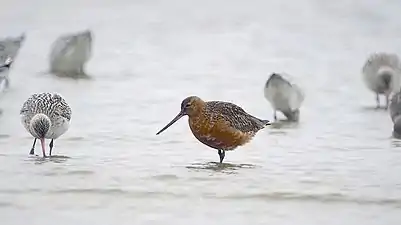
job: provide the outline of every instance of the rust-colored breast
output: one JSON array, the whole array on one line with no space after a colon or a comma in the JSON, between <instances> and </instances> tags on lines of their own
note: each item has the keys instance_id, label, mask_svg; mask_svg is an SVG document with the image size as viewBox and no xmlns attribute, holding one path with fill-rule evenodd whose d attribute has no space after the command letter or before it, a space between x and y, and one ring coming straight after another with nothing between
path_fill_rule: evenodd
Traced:
<instances>
[{"instance_id":1,"label":"rust-colored breast","mask_svg":"<svg viewBox=\"0 0 401 225\"><path fill-rule=\"evenodd\" d=\"M246 143L251 140L254 135L253 133L245 133L231 127L228 121L226 121L219 115L202 114L195 117L189 117L189 125L192 132L197 139L204 144L212 148L223 150L233 150L237 147Z\"/></svg>"}]
</instances>

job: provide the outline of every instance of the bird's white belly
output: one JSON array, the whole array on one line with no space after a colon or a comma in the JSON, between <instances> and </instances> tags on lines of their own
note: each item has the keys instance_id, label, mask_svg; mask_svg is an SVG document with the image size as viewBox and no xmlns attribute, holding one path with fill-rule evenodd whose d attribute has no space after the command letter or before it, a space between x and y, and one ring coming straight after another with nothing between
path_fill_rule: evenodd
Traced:
<instances>
[{"instance_id":1,"label":"bird's white belly","mask_svg":"<svg viewBox=\"0 0 401 225\"><path fill-rule=\"evenodd\" d=\"M290 110L291 107L290 104L291 95L293 91L290 86L286 85L279 85L277 86L269 86L269 87L265 89L265 95L267 99L268 99L272 106L275 110L286 111Z\"/></svg>"},{"instance_id":2,"label":"bird's white belly","mask_svg":"<svg viewBox=\"0 0 401 225\"><path fill-rule=\"evenodd\" d=\"M45 137L47 139L56 139L65 133L69 128L69 121L63 118L59 118L52 124L51 128L47 133Z\"/></svg>"}]
</instances>

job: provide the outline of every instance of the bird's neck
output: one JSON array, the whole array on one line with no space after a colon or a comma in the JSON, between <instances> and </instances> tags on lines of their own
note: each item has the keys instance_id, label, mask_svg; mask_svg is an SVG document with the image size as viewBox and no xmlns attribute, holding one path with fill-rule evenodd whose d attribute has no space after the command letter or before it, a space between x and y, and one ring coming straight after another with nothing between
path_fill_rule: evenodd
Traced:
<instances>
[{"instance_id":1,"label":"bird's neck","mask_svg":"<svg viewBox=\"0 0 401 225\"><path fill-rule=\"evenodd\" d=\"M188 113L188 117L191 118L195 118L201 116L204 112L206 106L205 102L201 101L197 102L196 102L191 111Z\"/></svg>"}]
</instances>

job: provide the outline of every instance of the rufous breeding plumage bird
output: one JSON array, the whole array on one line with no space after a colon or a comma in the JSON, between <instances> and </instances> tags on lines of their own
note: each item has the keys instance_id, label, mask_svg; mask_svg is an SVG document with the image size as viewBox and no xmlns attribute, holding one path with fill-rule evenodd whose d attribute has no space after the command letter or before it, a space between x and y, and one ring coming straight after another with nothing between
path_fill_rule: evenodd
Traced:
<instances>
[{"instance_id":1,"label":"rufous breeding plumage bird","mask_svg":"<svg viewBox=\"0 0 401 225\"><path fill-rule=\"evenodd\" d=\"M251 140L259 130L270 124L269 120L263 120L255 117L247 113L240 107L232 103L219 101L204 101L200 98L196 96L191 96L184 99L181 104L181 109L177 116L157 133L157 135L161 133L182 117L186 115L189 117L189 126L194 136L202 143L212 148L217 149L220 159L220 163L222 163L224 159L226 151L230 151L236 149L237 147L245 144Z\"/></svg>"}]
</instances>

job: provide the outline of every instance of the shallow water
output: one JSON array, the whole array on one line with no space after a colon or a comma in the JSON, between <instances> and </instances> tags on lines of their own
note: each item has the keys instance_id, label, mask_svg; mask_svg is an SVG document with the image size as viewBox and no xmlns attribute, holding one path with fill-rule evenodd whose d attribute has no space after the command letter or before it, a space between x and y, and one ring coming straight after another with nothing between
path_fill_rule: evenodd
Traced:
<instances>
[{"instance_id":1,"label":"shallow water","mask_svg":"<svg viewBox=\"0 0 401 225\"><path fill-rule=\"evenodd\" d=\"M0 16L2 23L1 36L17 35L25 31L27 36L11 74L11 88L0 97L0 106L3 110L0 120L0 217L5 224L40 224L135 224L356 224L399 224L401 220L401 142L391 138L392 124L388 111L374 109L376 97L364 86L360 71L368 54L374 51L401 52L400 3L396 1L346 1L326 2L307 0L289 3L281 1L180 1L117 1L73 0L68 2L39 0L34 2L17 1L3 1ZM157 137L155 133L177 114L182 100L189 95L197 95L207 100L233 101L255 116L272 120L273 113L263 94L264 83L272 71L290 73L304 89L306 96L299 125L280 122L259 132L251 143L226 154L225 165L217 165L218 153L202 145L191 134L185 118ZM19 122L19 109L32 92L58 91L66 98L73 110L71 129L55 143L54 152L58 157L47 159L28 155L33 140ZM91 28L94 33L93 57L86 68L92 79L68 79L47 74L50 45L60 34ZM39 143L35 152L40 153Z\"/></svg>"}]
</instances>

